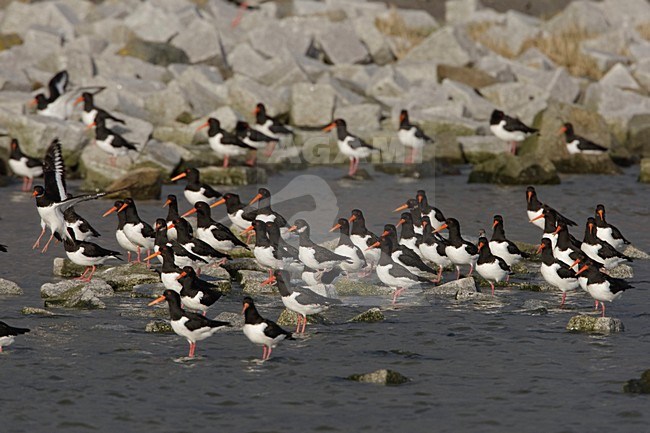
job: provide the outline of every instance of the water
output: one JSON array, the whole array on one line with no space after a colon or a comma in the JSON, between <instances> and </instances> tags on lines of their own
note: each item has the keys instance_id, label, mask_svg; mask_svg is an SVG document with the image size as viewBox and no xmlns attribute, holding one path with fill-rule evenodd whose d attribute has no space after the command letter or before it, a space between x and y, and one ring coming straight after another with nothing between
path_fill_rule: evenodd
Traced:
<instances>
[{"instance_id":1,"label":"water","mask_svg":"<svg viewBox=\"0 0 650 433\"><path fill-rule=\"evenodd\" d=\"M564 326L576 310L589 311L591 300L581 294L569 295L570 309L537 316L520 311L528 298L559 302L559 294L496 289L504 308L479 308L441 298L430 306L387 306L382 298L387 321L375 324L308 325L306 337L278 346L269 362L258 362L262 349L252 345L240 332L220 333L198 344L196 360L186 360L187 343L175 335L154 335L143 332L153 310L143 300L120 296L107 300L108 309L100 311L54 310L61 315L53 317L21 316L22 306L42 306L38 287L51 280L51 260L64 252L59 244L44 256L29 249L38 233L38 218L31 198L10 188L1 188L3 240L11 251L1 256L0 276L19 282L25 290L24 296L0 298L1 320L33 329L0 356L2 432L65 431L142 431L175 432L201 429L244 432L351 431L527 432L650 431L647 397L622 394L622 383L649 368L650 330L646 289L650 276L647 262L635 262L636 287L608 308L608 313L624 321L626 332L606 337L566 333ZM354 206L363 209L371 229L379 232L385 223L399 220L391 211L421 187L447 215L458 217L467 236L476 236L480 228L489 229L494 213L503 214L509 238L537 243L541 232L526 222L524 188L465 184L466 176L410 181L377 174L373 183L339 183L340 169L312 169L319 177L301 177L305 172L289 172L271 177L268 187L286 197L309 193L274 206L287 217L305 207L315 237L323 239L339 213L346 217ZM583 176L565 177L561 186L538 187L539 198L582 223L600 201L607 206L608 218L641 249L649 250L647 186L636 183L634 170L617 177ZM400 387L381 387L346 381L345 376L380 368L395 369L412 380ZM78 208L103 234L101 244L117 249L113 233L117 219L99 217L110 205L108 201L86 203ZM260 313L275 320L282 308L278 299L259 299ZM138 203L141 215L149 221L165 213L160 202ZM239 295L220 301L210 314L241 311ZM234 189L245 199L254 196L255 186ZM164 193L181 194L181 186L164 187ZM346 307L339 315L350 316L359 309ZM583 226L573 231L581 238Z\"/></svg>"}]
</instances>

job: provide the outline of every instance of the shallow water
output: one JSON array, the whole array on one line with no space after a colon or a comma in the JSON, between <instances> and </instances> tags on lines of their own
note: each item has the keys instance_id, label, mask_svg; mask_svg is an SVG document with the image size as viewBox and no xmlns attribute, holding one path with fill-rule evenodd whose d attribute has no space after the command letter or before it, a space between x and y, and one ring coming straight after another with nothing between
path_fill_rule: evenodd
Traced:
<instances>
[{"instance_id":1,"label":"shallow water","mask_svg":"<svg viewBox=\"0 0 650 433\"><path fill-rule=\"evenodd\" d=\"M10 253L1 255L0 276L19 282L25 290L24 296L0 298L0 320L33 329L0 356L2 384L2 432L65 431L186 431L201 429L244 432L341 431L439 431L524 432L649 431L648 397L623 395L622 384L649 368L650 328L646 288L650 279L647 261L634 263L636 287L608 308L608 314L622 319L627 331L608 337L566 333L564 326L576 310L590 311L592 301L582 294L569 295L570 308L539 316L520 311L528 298L559 302L559 294L496 289L503 308L483 308L442 299L429 306L388 306L388 299L371 299L383 303L387 321L375 324L309 325L306 337L278 346L269 362L260 363L261 349L252 345L240 332L224 332L198 343L196 360L184 360L188 344L175 335L156 335L143 332L152 310L144 300L120 296L106 299L108 309L99 311L56 310L58 317L21 316L22 306L42 306L38 287L51 280L52 257L65 255L59 244L44 256L29 249L38 234L38 219L31 197L9 188L0 189L0 199L6 203L2 210L3 243L9 244ZM292 221L296 212L307 208L314 239L334 238L326 233L337 215L348 216L351 208L362 208L371 229L379 232L385 223L399 220L391 211L421 187L448 216L458 217L468 238L476 236L480 228L489 229L494 213L503 214L509 238L537 243L541 232L526 221L524 188L466 184L466 175L414 181L374 173L374 182L354 183L339 180L341 169L312 169L308 177L302 172L288 172L270 177L268 188L286 200L274 206ZM537 188L540 198L581 223L600 201L607 206L608 218L641 249L649 250L647 186L636 183L635 169L617 177L585 176L564 177L562 185ZM345 376L380 368L395 369L412 380L400 387L381 387L346 381ZM113 233L117 219L99 217L111 204L100 200L77 208L103 233L100 244L117 249ZM282 309L279 299L261 298L258 303L261 314L274 320ZM149 221L166 213L158 201L138 203L141 215ZM240 296L235 295L219 302L209 315L224 311L241 312ZM255 186L233 188L246 200L254 195ZM167 186L163 192L181 194L182 186ZM344 307L343 316L352 316L358 308ZM225 216L224 210L217 208L216 217ZM583 226L573 231L581 239Z\"/></svg>"}]
</instances>

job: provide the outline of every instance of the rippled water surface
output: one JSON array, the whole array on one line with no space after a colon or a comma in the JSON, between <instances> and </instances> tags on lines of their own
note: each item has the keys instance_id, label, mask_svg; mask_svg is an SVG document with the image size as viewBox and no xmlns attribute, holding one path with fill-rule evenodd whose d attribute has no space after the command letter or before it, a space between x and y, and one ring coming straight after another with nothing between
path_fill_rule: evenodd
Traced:
<instances>
[{"instance_id":1,"label":"rippled water surface","mask_svg":"<svg viewBox=\"0 0 650 433\"><path fill-rule=\"evenodd\" d=\"M40 285L51 280L51 258L64 255L60 244L45 256L29 249L40 229L32 198L11 188L0 188L2 240L11 250L1 256L0 276L16 281L26 290L24 296L0 298L0 317L13 325L30 327L33 332L17 340L0 358L2 432L81 431L219 431L232 432L355 431L526 432L649 431L648 397L622 394L622 384L650 367L650 318L648 298L649 262L635 262L635 287L606 310L625 324L626 332L606 337L567 333L564 328L572 313L590 311L591 300L581 294L569 295L569 309L536 316L521 311L528 298L559 302L559 294L498 289L497 295L504 305L479 306L439 299L434 304L390 307L387 299L362 299L364 304L382 303L387 320L376 324L309 325L306 337L278 346L269 362L260 363L261 349L252 345L240 332L220 333L198 344L196 360L184 360L188 345L179 336L146 334L144 328L153 309L146 307L147 300L122 296L106 299L108 309L99 311L54 310L60 315L52 317L21 316L22 306L41 306ZM524 188L466 184L466 175L416 181L399 179L376 173L374 182L352 183L339 181L340 169L315 169L308 172L288 172L270 177L268 188L287 200L274 206L292 220L299 210L312 222L314 237L323 240L337 215L349 216L350 208L363 208L371 230L380 231L384 223L399 219L391 211L420 188L426 189L437 206L461 221L463 232L475 237L481 227L489 229L494 213L503 214L509 238L537 243L541 233L526 221ZM648 187L637 183L635 170L618 177L579 176L565 177L561 186L538 187L539 198L580 222L591 215L598 201L607 205L608 218L642 249L650 250ZM111 203L102 201L82 204L78 210L102 232L101 244L116 249L114 218L99 218ZM412 380L398 387L381 387L346 381L345 376L380 368L395 369ZM259 298L261 314L275 320L282 309L279 299ZM165 213L158 201L139 203L140 212L149 222ZM231 295L209 313L241 311L240 295ZM254 196L255 186L234 188L244 199ZM334 316L349 317L361 309L347 305ZM181 194L181 186L167 186L163 192ZM583 227L573 231L581 239Z\"/></svg>"}]
</instances>

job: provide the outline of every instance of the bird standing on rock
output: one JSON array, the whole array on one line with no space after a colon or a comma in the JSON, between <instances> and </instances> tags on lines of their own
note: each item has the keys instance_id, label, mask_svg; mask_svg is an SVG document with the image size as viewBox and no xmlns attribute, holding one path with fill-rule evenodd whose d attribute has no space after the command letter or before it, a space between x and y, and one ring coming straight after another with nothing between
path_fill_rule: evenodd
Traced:
<instances>
[{"instance_id":1,"label":"bird standing on rock","mask_svg":"<svg viewBox=\"0 0 650 433\"><path fill-rule=\"evenodd\" d=\"M562 127L559 132L564 134L566 147L569 153L573 154L600 155L606 153L608 149L589 140L574 133L573 124L566 122Z\"/></svg>"},{"instance_id":2,"label":"bird standing on rock","mask_svg":"<svg viewBox=\"0 0 650 433\"><path fill-rule=\"evenodd\" d=\"M516 155L517 149L517 143L524 141L529 136L533 134L538 133L538 129L532 128L526 125L517 118L511 117L507 115L501 110L494 110L491 115L490 122L490 129L496 137L504 141L509 142L511 146L510 150L511 154Z\"/></svg>"},{"instance_id":3,"label":"bird standing on rock","mask_svg":"<svg viewBox=\"0 0 650 433\"><path fill-rule=\"evenodd\" d=\"M138 151L137 147L133 144L129 142L121 135L106 127L106 121L109 115L104 112L98 112L93 123L91 123L88 127L95 127L95 141L98 147L105 152L111 155L111 163L114 167L117 161L117 157L122 156L128 156L129 151Z\"/></svg>"},{"instance_id":4,"label":"bird standing on rock","mask_svg":"<svg viewBox=\"0 0 650 433\"><path fill-rule=\"evenodd\" d=\"M340 152L349 157L350 161L350 165L348 173L348 177L352 177L356 174L359 165L360 159L369 157L377 149L364 141L360 138L348 132L345 120L341 119L335 119L332 123L325 127L322 131L329 131L336 128L337 140L337 144Z\"/></svg>"},{"instance_id":5,"label":"bird standing on rock","mask_svg":"<svg viewBox=\"0 0 650 433\"><path fill-rule=\"evenodd\" d=\"M208 141L210 146L215 153L223 158L223 167L228 167L230 157L244 155L250 150L256 150L255 148L246 144L235 135L228 132L223 129L218 119L214 118L209 118L207 122L199 126L197 129L198 130L208 127Z\"/></svg>"},{"instance_id":6,"label":"bird standing on rock","mask_svg":"<svg viewBox=\"0 0 650 433\"><path fill-rule=\"evenodd\" d=\"M183 178L187 178L187 183L183 194L192 207L198 202L201 201L212 204L222 197L222 194L211 187L211 186L200 181L200 173L198 169L194 168L187 168L186 170L176 176L172 177L170 181L176 181Z\"/></svg>"},{"instance_id":7,"label":"bird standing on rock","mask_svg":"<svg viewBox=\"0 0 650 433\"><path fill-rule=\"evenodd\" d=\"M82 281L90 282L96 270L96 266L104 263L110 259L122 260L119 252L108 250L94 243L74 239L74 230L68 227L69 237L64 238L64 247L67 257L75 264L86 267L83 273L78 279Z\"/></svg>"},{"instance_id":8,"label":"bird standing on rock","mask_svg":"<svg viewBox=\"0 0 650 433\"><path fill-rule=\"evenodd\" d=\"M494 284L507 278L512 272L509 266L504 259L493 254L490 249L490 245L485 237L480 237L478 241L478 247L479 255L476 265L476 269L479 275L489 282L491 288L492 296L494 296Z\"/></svg>"},{"instance_id":9,"label":"bird standing on rock","mask_svg":"<svg viewBox=\"0 0 650 433\"><path fill-rule=\"evenodd\" d=\"M13 138L11 140L11 153L8 162L9 166L14 174L15 175L23 177L23 183L21 191L26 192L30 191L32 187L33 178L43 176L43 165L41 160L27 156L22 152L17 139Z\"/></svg>"},{"instance_id":10,"label":"bird standing on rock","mask_svg":"<svg viewBox=\"0 0 650 433\"><path fill-rule=\"evenodd\" d=\"M400 123L398 133L398 137L402 145L409 148L409 154L405 159L405 164L412 164L427 143L433 143L432 138L428 136L417 126L410 123L407 110L402 110L400 114Z\"/></svg>"},{"instance_id":11,"label":"bird standing on rock","mask_svg":"<svg viewBox=\"0 0 650 433\"><path fill-rule=\"evenodd\" d=\"M117 118L101 108L95 106L93 93L88 92L83 92L81 96L74 101L75 106L83 101L83 109L81 116L82 123L86 126L91 126L96 120L97 115L101 113L105 120L111 120L117 123L125 124L124 120Z\"/></svg>"},{"instance_id":12,"label":"bird standing on rock","mask_svg":"<svg viewBox=\"0 0 650 433\"><path fill-rule=\"evenodd\" d=\"M270 157L275 149L276 144L280 141L282 136L293 135L293 131L276 119L270 116L266 112L266 108L264 104L258 103L254 109L255 121L253 128L265 135L273 139L274 140L268 144L266 151L266 157Z\"/></svg>"},{"instance_id":13,"label":"bird standing on rock","mask_svg":"<svg viewBox=\"0 0 650 433\"><path fill-rule=\"evenodd\" d=\"M446 245L445 250L446 255L455 266L457 271L457 279L460 279L460 265L466 264L470 266L470 270L468 276L472 275L474 267L478 258L478 248L473 244L463 239L461 235L460 223L454 218L447 218L446 222L432 233L437 233L444 229L448 229L449 231L448 245Z\"/></svg>"}]
</instances>

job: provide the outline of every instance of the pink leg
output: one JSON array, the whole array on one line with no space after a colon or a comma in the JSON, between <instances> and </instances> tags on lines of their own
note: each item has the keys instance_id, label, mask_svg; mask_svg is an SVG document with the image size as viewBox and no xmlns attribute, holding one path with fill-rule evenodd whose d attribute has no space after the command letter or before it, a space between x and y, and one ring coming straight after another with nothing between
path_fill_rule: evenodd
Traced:
<instances>
[{"instance_id":1,"label":"pink leg","mask_svg":"<svg viewBox=\"0 0 650 433\"><path fill-rule=\"evenodd\" d=\"M267 158L271 156L277 144L277 141L273 141L268 143L266 150L265 155Z\"/></svg>"},{"instance_id":2,"label":"pink leg","mask_svg":"<svg viewBox=\"0 0 650 433\"><path fill-rule=\"evenodd\" d=\"M397 299L400 294L406 289L403 288L400 288L396 289L393 295L392 302L392 304L396 304Z\"/></svg>"},{"instance_id":3,"label":"pink leg","mask_svg":"<svg viewBox=\"0 0 650 433\"><path fill-rule=\"evenodd\" d=\"M490 282L491 290L492 297L493 295L494 297L495 293L494 283Z\"/></svg>"},{"instance_id":4,"label":"pink leg","mask_svg":"<svg viewBox=\"0 0 650 433\"><path fill-rule=\"evenodd\" d=\"M40 242L42 238L45 233L46 230L43 226L41 233L36 241L33 246L32 249L36 249L40 247Z\"/></svg>"},{"instance_id":5,"label":"pink leg","mask_svg":"<svg viewBox=\"0 0 650 433\"><path fill-rule=\"evenodd\" d=\"M92 267L92 270L90 274L85 281L90 282L96 270L96 266L94 264Z\"/></svg>"},{"instance_id":6,"label":"pink leg","mask_svg":"<svg viewBox=\"0 0 650 433\"><path fill-rule=\"evenodd\" d=\"M269 346L267 353L266 359L268 360L270 357L272 352L272 348L270 347Z\"/></svg>"},{"instance_id":7,"label":"pink leg","mask_svg":"<svg viewBox=\"0 0 650 433\"><path fill-rule=\"evenodd\" d=\"M131 261L131 252L129 251L127 251L127 263L130 263Z\"/></svg>"},{"instance_id":8,"label":"pink leg","mask_svg":"<svg viewBox=\"0 0 650 433\"><path fill-rule=\"evenodd\" d=\"M306 316L303 316L303 324L301 332L303 334L305 333L306 323L307 325L307 320Z\"/></svg>"},{"instance_id":9,"label":"pink leg","mask_svg":"<svg viewBox=\"0 0 650 433\"><path fill-rule=\"evenodd\" d=\"M440 283L440 282L442 279L443 266L441 265L439 265L439 270L437 275L437 279L433 282L436 283Z\"/></svg>"},{"instance_id":10,"label":"pink leg","mask_svg":"<svg viewBox=\"0 0 650 433\"><path fill-rule=\"evenodd\" d=\"M605 302L600 302L600 304L602 308L602 317L605 317Z\"/></svg>"},{"instance_id":11,"label":"pink leg","mask_svg":"<svg viewBox=\"0 0 650 433\"><path fill-rule=\"evenodd\" d=\"M360 165L360 160L359 158L355 158L354 167L354 173L352 174L356 174L357 170L358 172L359 163Z\"/></svg>"},{"instance_id":12,"label":"pink leg","mask_svg":"<svg viewBox=\"0 0 650 433\"><path fill-rule=\"evenodd\" d=\"M599 309L599 301L597 300L595 300L595 304L594 309L597 310Z\"/></svg>"},{"instance_id":13,"label":"pink leg","mask_svg":"<svg viewBox=\"0 0 650 433\"><path fill-rule=\"evenodd\" d=\"M468 273L468 277L472 275L473 271L473 267L474 268L472 264L470 264L470 272Z\"/></svg>"},{"instance_id":14,"label":"pink leg","mask_svg":"<svg viewBox=\"0 0 650 433\"><path fill-rule=\"evenodd\" d=\"M223 167L226 168L228 167L229 160L229 156L225 156L224 159L223 163Z\"/></svg>"},{"instance_id":15,"label":"pink leg","mask_svg":"<svg viewBox=\"0 0 650 433\"><path fill-rule=\"evenodd\" d=\"M257 156L257 151L255 150L254 149L251 153L251 157L247 160L246 160L245 164L250 166L254 166L256 162Z\"/></svg>"},{"instance_id":16,"label":"pink leg","mask_svg":"<svg viewBox=\"0 0 650 433\"><path fill-rule=\"evenodd\" d=\"M150 259L147 259L146 264L147 264L147 268L150 268ZM150 249L147 249L146 253L148 258L150 255Z\"/></svg>"},{"instance_id":17,"label":"pink leg","mask_svg":"<svg viewBox=\"0 0 650 433\"><path fill-rule=\"evenodd\" d=\"M509 281L510 276L509 273L506 277L506 278L505 282L508 283Z\"/></svg>"},{"instance_id":18,"label":"pink leg","mask_svg":"<svg viewBox=\"0 0 650 433\"><path fill-rule=\"evenodd\" d=\"M137 249L137 258L136 263L141 263L141 247L138 246Z\"/></svg>"},{"instance_id":19,"label":"pink leg","mask_svg":"<svg viewBox=\"0 0 650 433\"><path fill-rule=\"evenodd\" d=\"M263 346L263 355L262 360L266 360L267 350L267 346Z\"/></svg>"},{"instance_id":20,"label":"pink leg","mask_svg":"<svg viewBox=\"0 0 650 433\"><path fill-rule=\"evenodd\" d=\"M91 268L90 266L87 266L81 276L80 276L75 279L80 280L84 280L85 275L86 275Z\"/></svg>"},{"instance_id":21,"label":"pink leg","mask_svg":"<svg viewBox=\"0 0 650 433\"><path fill-rule=\"evenodd\" d=\"M562 296L562 298L561 303L559 307L562 308L564 306L566 298L566 292L564 292Z\"/></svg>"},{"instance_id":22,"label":"pink leg","mask_svg":"<svg viewBox=\"0 0 650 433\"><path fill-rule=\"evenodd\" d=\"M0 353L4 352L3 351L2 346L0 346Z\"/></svg>"},{"instance_id":23,"label":"pink leg","mask_svg":"<svg viewBox=\"0 0 650 433\"><path fill-rule=\"evenodd\" d=\"M353 158L350 158L350 162L349 166L348 175L349 176L351 177L353 174Z\"/></svg>"},{"instance_id":24,"label":"pink leg","mask_svg":"<svg viewBox=\"0 0 650 433\"><path fill-rule=\"evenodd\" d=\"M300 314L296 313L297 319L297 327L295 332L299 334L300 328L302 317Z\"/></svg>"},{"instance_id":25,"label":"pink leg","mask_svg":"<svg viewBox=\"0 0 650 433\"><path fill-rule=\"evenodd\" d=\"M52 233L45 246L42 251L42 253L48 252L47 251L51 242L54 237L54 234Z\"/></svg>"},{"instance_id":26,"label":"pink leg","mask_svg":"<svg viewBox=\"0 0 650 433\"><path fill-rule=\"evenodd\" d=\"M26 189L27 192L31 190L32 188L33 182L33 178L28 178L28 181Z\"/></svg>"},{"instance_id":27,"label":"pink leg","mask_svg":"<svg viewBox=\"0 0 650 433\"><path fill-rule=\"evenodd\" d=\"M245 1L240 4L240 6L237 15L232 21L231 23L231 27L234 28L238 26L240 22L243 17L244 12L247 8L248 7L246 2Z\"/></svg>"},{"instance_id":28,"label":"pink leg","mask_svg":"<svg viewBox=\"0 0 650 433\"><path fill-rule=\"evenodd\" d=\"M457 280L460 279L460 268L457 264L456 268L457 272Z\"/></svg>"},{"instance_id":29,"label":"pink leg","mask_svg":"<svg viewBox=\"0 0 650 433\"><path fill-rule=\"evenodd\" d=\"M190 343L190 347L188 356L193 359L195 351L196 343Z\"/></svg>"},{"instance_id":30,"label":"pink leg","mask_svg":"<svg viewBox=\"0 0 650 433\"><path fill-rule=\"evenodd\" d=\"M24 192L28 191L27 186L27 182L28 178L27 177L23 177L23 183L22 181L21 191Z\"/></svg>"}]
</instances>

